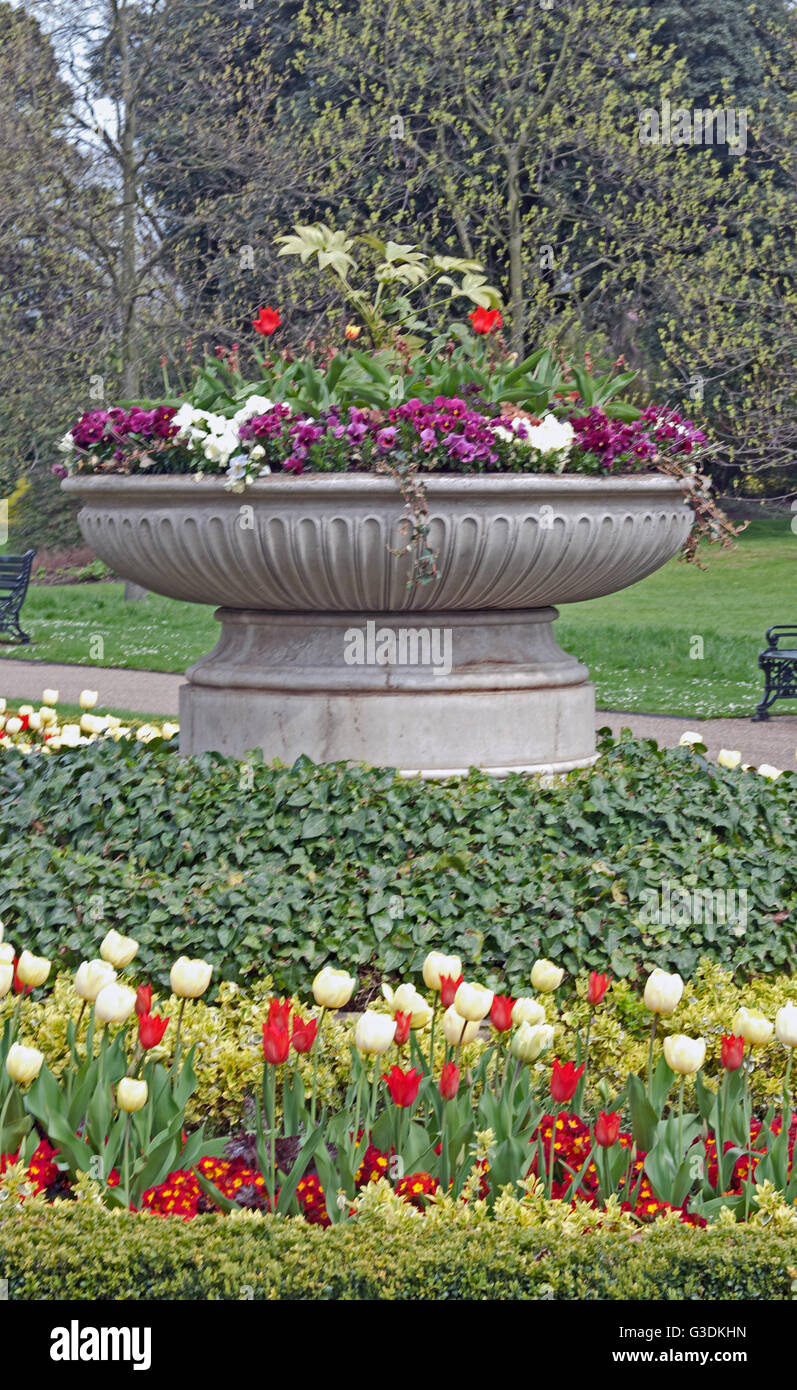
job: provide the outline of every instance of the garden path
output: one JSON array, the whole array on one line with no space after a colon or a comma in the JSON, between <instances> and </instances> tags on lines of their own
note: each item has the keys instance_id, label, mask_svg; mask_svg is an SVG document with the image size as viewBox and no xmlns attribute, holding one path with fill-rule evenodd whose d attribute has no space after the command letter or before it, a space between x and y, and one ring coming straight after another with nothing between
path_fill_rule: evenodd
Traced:
<instances>
[{"instance_id":1,"label":"garden path","mask_svg":"<svg viewBox=\"0 0 797 1390\"><path fill-rule=\"evenodd\" d=\"M38 701L44 688L58 689L62 703L77 704L82 689L97 689L99 696L98 709L134 711L152 715L173 716L178 713L178 690L184 679L181 675L143 670L0 659L0 692L6 699ZM755 723L743 718L698 719L691 721L681 717L597 711L596 726L608 725L615 733L627 726L638 737L653 737L663 746L676 746L686 728L702 733L710 756L714 758L722 747L740 751L745 761L757 764L765 762L782 769L794 770L797 751L797 714L774 714L768 723Z\"/></svg>"}]
</instances>

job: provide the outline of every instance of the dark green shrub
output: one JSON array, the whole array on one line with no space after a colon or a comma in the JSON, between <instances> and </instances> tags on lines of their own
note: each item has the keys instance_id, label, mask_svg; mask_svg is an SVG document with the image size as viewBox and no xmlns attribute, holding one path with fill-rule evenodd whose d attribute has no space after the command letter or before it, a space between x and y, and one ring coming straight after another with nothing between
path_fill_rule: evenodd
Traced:
<instances>
[{"instance_id":1,"label":"dark green shrub","mask_svg":"<svg viewBox=\"0 0 797 1390\"><path fill-rule=\"evenodd\" d=\"M646 1228L636 1236L605 1230L565 1238L544 1230L491 1221L476 1225L418 1220L398 1226L362 1220L326 1231L295 1219L280 1221L201 1216L189 1222L145 1214L110 1213L87 1202L49 1206L30 1200L0 1221L0 1271L7 1280L10 1300L234 1299L411 1299L704 1300L790 1300L797 1256L797 1233L772 1229L696 1230L679 1224Z\"/></svg>"},{"instance_id":2,"label":"dark green shrub","mask_svg":"<svg viewBox=\"0 0 797 1390\"><path fill-rule=\"evenodd\" d=\"M459 952L485 979L526 985L536 955L553 956L570 970L605 967L624 978L651 961L689 975L703 954L733 968L767 971L791 969L797 866L793 851L797 778L789 772L773 783L753 773L726 772L685 749L666 750L631 739L605 744L597 766L551 788L519 774L498 782L475 772L465 781L440 784L401 779L389 770L314 765L302 759L291 769L241 763L215 754L185 760L165 748L106 743L41 757L10 751L2 755L3 815L0 824L0 911L10 938L71 965L95 949L110 924L141 941L141 970L165 983L169 963L180 953L205 956L217 966L217 978L242 979L269 971L278 989L305 988L310 974L331 958L364 972L417 970L430 947ZM746 890L747 928L719 923L644 923L640 910L664 881L706 891Z\"/></svg>"}]
</instances>

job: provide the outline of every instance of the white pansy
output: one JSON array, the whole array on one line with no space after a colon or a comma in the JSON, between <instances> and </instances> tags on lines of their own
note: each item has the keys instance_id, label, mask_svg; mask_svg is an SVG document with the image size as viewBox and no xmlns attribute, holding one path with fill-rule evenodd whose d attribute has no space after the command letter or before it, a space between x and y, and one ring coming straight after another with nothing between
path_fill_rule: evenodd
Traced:
<instances>
[{"instance_id":1,"label":"white pansy","mask_svg":"<svg viewBox=\"0 0 797 1390\"><path fill-rule=\"evenodd\" d=\"M530 426L528 430L530 446L536 449L543 455L554 453L567 453L571 448L574 437L574 430L569 421L559 421L553 414L549 413L543 419L539 426Z\"/></svg>"},{"instance_id":2,"label":"white pansy","mask_svg":"<svg viewBox=\"0 0 797 1390\"><path fill-rule=\"evenodd\" d=\"M264 414L273 408L273 402L265 396L253 395L235 413L232 418L238 424L244 423L255 416Z\"/></svg>"}]
</instances>

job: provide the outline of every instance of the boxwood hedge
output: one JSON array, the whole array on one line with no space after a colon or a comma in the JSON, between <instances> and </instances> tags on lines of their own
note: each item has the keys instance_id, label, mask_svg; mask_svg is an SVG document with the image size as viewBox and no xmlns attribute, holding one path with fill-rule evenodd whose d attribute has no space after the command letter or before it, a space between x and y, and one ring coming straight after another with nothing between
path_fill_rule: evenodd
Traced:
<instances>
[{"instance_id":1,"label":"boxwood hedge","mask_svg":"<svg viewBox=\"0 0 797 1390\"><path fill-rule=\"evenodd\" d=\"M395 1299L400 1300L534 1299L589 1300L791 1300L794 1296L797 1232L787 1229L694 1229L678 1224L646 1228L636 1235L600 1228L576 1237L552 1239L551 1232L499 1222L426 1224L423 1218L396 1226L359 1221L325 1231L299 1220L241 1219L205 1214L188 1223L145 1213L109 1212L89 1202L46 1204L31 1200L0 1220L0 1270L8 1281L9 1300Z\"/></svg>"},{"instance_id":2,"label":"boxwood hedge","mask_svg":"<svg viewBox=\"0 0 797 1390\"><path fill-rule=\"evenodd\" d=\"M219 978L242 979L269 971L280 989L306 988L308 974L332 958L364 971L416 971L430 946L458 951L486 978L524 984L537 954L553 956L570 968L607 967L620 978L653 961L688 975L703 954L733 968L769 971L791 968L797 865L794 853L797 776L789 772L773 783L753 773L725 771L685 748L666 750L628 736L615 743L606 734L597 766L550 786L517 774L499 782L474 771L467 779L443 784L402 779L389 770L298 762L289 768L207 754L185 760L164 745L95 744L46 757L9 750L2 756L3 808L0 823L0 910L9 937L70 965L92 953L110 924L141 941L141 970L165 983L169 962L183 952L212 959ZM665 881L689 892L747 892L746 924L645 921L643 909Z\"/></svg>"}]
</instances>

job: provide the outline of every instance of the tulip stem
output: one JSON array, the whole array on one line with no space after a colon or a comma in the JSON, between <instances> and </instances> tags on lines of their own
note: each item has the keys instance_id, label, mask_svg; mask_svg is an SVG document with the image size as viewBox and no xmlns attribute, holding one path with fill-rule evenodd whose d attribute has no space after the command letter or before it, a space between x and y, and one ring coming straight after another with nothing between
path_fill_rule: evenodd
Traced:
<instances>
[{"instance_id":1,"label":"tulip stem","mask_svg":"<svg viewBox=\"0 0 797 1390\"><path fill-rule=\"evenodd\" d=\"M554 1161L555 1159L555 1147L556 1125L558 1117L558 1113L554 1113L552 1120L552 1125L550 1141L549 1166L548 1193L548 1198L552 1200L553 1192Z\"/></svg>"},{"instance_id":2,"label":"tulip stem","mask_svg":"<svg viewBox=\"0 0 797 1390\"><path fill-rule=\"evenodd\" d=\"M723 1126L723 1095L728 1074L725 1070L717 1090L717 1123L715 1133L715 1145L717 1157L717 1181L718 1195L724 1194L724 1149Z\"/></svg>"},{"instance_id":3,"label":"tulip stem","mask_svg":"<svg viewBox=\"0 0 797 1390\"><path fill-rule=\"evenodd\" d=\"M430 1074L434 1074L434 1052L437 1009L437 996L435 996L432 1012L430 1035L429 1068Z\"/></svg>"},{"instance_id":4,"label":"tulip stem","mask_svg":"<svg viewBox=\"0 0 797 1390\"><path fill-rule=\"evenodd\" d=\"M653 1069L653 1061L654 1045L657 1031L658 1019L658 1013L653 1014L650 1034L648 1064L648 1088L649 1098L652 1105Z\"/></svg>"},{"instance_id":5,"label":"tulip stem","mask_svg":"<svg viewBox=\"0 0 797 1390\"><path fill-rule=\"evenodd\" d=\"M186 1003L186 998L182 997L179 1007L172 1068L173 1073L176 1072L180 1055L181 1035L181 1031L184 1011Z\"/></svg>"},{"instance_id":6,"label":"tulip stem","mask_svg":"<svg viewBox=\"0 0 797 1390\"><path fill-rule=\"evenodd\" d=\"M682 1074L679 1090L679 1115L678 1138L679 1167L684 1158L683 1137L683 1121L684 1099L685 1075Z\"/></svg>"},{"instance_id":7,"label":"tulip stem","mask_svg":"<svg viewBox=\"0 0 797 1390\"><path fill-rule=\"evenodd\" d=\"M23 987L18 996L12 1020L10 1042L13 1043L18 1033L19 1024L21 1016L21 1010L25 992Z\"/></svg>"},{"instance_id":8,"label":"tulip stem","mask_svg":"<svg viewBox=\"0 0 797 1390\"><path fill-rule=\"evenodd\" d=\"M131 1200L129 1186L129 1145L131 1117L128 1112L126 1119L124 1141L124 1159L123 1163L124 1181L124 1188L127 1206L130 1207Z\"/></svg>"},{"instance_id":9,"label":"tulip stem","mask_svg":"<svg viewBox=\"0 0 797 1390\"><path fill-rule=\"evenodd\" d=\"M744 1072L744 1116L747 1151L747 1173L745 1183L745 1223L749 1220L752 1191L752 1159L751 1112L749 1092L749 1071L747 1063L752 1063L752 1043L749 1050Z\"/></svg>"},{"instance_id":10,"label":"tulip stem","mask_svg":"<svg viewBox=\"0 0 797 1390\"><path fill-rule=\"evenodd\" d=\"M321 1036L326 1009L322 1006L319 1018L319 1022L313 1049L313 1067L312 1088L311 1111L311 1126L315 1126L318 1066L320 1048Z\"/></svg>"}]
</instances>

